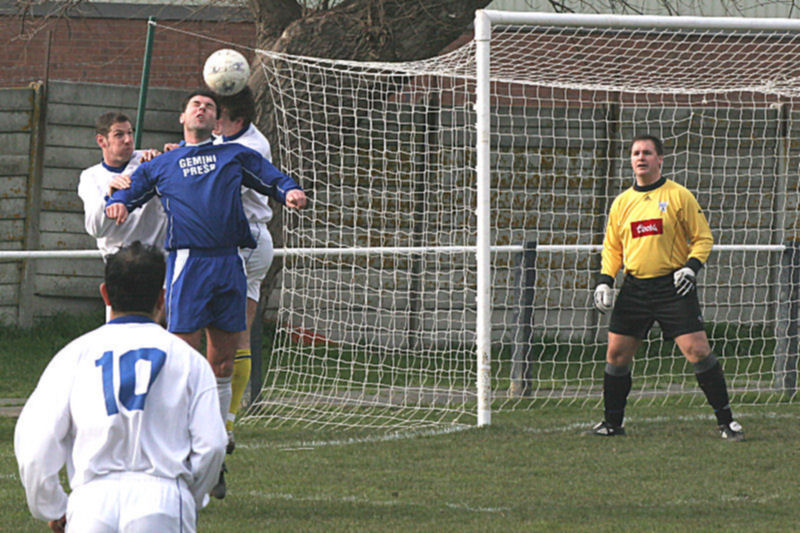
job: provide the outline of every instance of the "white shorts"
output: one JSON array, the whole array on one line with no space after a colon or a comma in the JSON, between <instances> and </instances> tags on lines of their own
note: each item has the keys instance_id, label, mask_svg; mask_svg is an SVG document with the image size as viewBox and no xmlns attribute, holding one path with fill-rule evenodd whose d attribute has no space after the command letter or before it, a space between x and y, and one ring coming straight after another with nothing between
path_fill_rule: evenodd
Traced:
<instances>
[{"instance_id":1,"label":"white shorts","mask_svg":"<svg viewBox=\"0 0 800 533\"><path fill-rule=\"evenodd\" d=\"M250 230L257 243L257 247L253 249L245 248L240 248L239 253L245 264L245 271L247 278L247 298L257 302L260 297L260 291L261 285L270 267L273 260L274 254L272 238L265 223L250 223Z\"/></svg>"},{"instance_id":2,"label":"white shorts","mask_svg":"<svg viewBox=\"0 0 800 533\"><path fill-rule=\"evenodd\" d=\"M114 473L95 479L73 490L68 499L66 533L148 533L152 532L179 533L195 533L197 513L194 498L183 480L172 480L141 473Z\"/></svg>"}]
</instances>

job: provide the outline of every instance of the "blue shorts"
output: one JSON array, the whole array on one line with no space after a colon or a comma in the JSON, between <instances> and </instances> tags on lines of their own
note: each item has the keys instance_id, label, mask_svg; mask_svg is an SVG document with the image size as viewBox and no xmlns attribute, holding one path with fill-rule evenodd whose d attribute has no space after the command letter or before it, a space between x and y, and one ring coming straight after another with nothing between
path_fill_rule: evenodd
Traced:
<instances>
[{"instance_id":1,"label":"blue shorts","mask_svg":"<svg viewBox=\"0 0 800 533\"><path fill-rule=\"evenodd\" d=\"M165 304L168 330L175 333L190 333L209 326L230 332L244 331L246 327L246 305L247 281L237 247L224 249L185 249L170 251L167 260L166 283L166 300Z\"/></svg>"}]
</instances>

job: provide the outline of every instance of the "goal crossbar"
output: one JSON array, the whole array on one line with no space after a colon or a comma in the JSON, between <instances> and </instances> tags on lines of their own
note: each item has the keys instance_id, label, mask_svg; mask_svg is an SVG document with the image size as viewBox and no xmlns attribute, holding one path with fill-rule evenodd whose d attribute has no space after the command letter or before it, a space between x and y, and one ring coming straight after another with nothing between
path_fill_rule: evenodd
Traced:
<instances>
[{"instance_id":1,"label":"goal crossbar","mask_svg":"<svg viewBox=\"0 0 800 533\"><path fill-rule=\"evenodd\" d=\"M485 23L478 21L482 19L491 25L531 25L557 27L580 26L599 28L702 30L747 31L800 31L800 20L793 19L730 17L659 16L647 15L570 14L535 12L512 12L493 10L477 10L476 15L476 39L484 39L485 33L478 34L477 27Z\"/></svg>"}]
</instances>

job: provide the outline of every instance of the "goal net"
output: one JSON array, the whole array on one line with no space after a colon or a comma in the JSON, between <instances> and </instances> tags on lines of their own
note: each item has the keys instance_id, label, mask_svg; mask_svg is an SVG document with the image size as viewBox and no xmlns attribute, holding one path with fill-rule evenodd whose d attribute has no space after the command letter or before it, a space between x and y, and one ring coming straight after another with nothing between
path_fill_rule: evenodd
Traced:
<instances>
[{"instance_id":1,"label":"goal net","mask_svg":"<svg viewBox=\"0 0 800 533\"><path fill-rule=\"evenodd\" d=\"M599 250L611 201L633 183L628 154L630 138L643 132L659 135L667 146L663 173L693 191L711 224L716 247L699 277L701 303L712 348L722 361L734 403L794 399L800 253L797 248L798 90L800 86L800 26L790 21L739 20L643 17L547 16L539 23L531 15L477 12L478 39L430 60L406 63L355 63L260 52L277 126L279 167L300 179L310 198L309 209L287 215L282 287L274 346L265 361L266 381L247 414L258 419L342 428L411 429L478 422L482 393L492 410L529 409L555 403L600 404L608 319L592 309L591 294L600 266ZM691 366L655 326L635 361L632 402L676 400L704 406ZM488 110L485 138L481 133L481 110ZM481 331L488 332L487 353L481 353ZM481 281L481 261L487 261L488 277Z\"/></svg>"}]
</instances>

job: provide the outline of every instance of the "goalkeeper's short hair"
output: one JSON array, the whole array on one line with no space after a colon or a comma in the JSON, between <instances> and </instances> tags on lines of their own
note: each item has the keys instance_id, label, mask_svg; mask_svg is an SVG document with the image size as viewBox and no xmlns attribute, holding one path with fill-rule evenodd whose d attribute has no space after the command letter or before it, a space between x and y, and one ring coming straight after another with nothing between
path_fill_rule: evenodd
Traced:
<instances>
[{"instance_id":1,"label":"goalkeeper's short hair","mask_svg":"<svg viewBox=\"0 0 800 533\"><path fill-rule=\"evenodd\" d=\"M632 140L630 144L631 148L636 141L650 141L654 146L657 155L662 156L664 155L664 147L663 142L660 137L650 134L641 134L635 136Z\"/></svg>"},{"instance_id":2,"label":"goalkeeper's short hair","mask_svg":"<svg viewBox=\"0 0 800 533\"><path fill-rule=\"evenodd\" d=\"M105 269L105 283L111 308L117 312L127 312L152 313L154 309L164 282L166 267L164 256L160 249L150 245L144 245L139 240L131 244L123 247L118 251L107 258Z\"/></svg>"}]
</instances>

